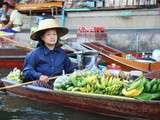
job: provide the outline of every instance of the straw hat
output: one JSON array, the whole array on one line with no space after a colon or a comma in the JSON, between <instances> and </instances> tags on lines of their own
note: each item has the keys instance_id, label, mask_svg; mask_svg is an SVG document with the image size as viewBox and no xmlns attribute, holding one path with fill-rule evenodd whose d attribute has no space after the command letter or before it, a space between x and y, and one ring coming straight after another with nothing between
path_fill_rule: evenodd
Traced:
<instances>
[{"instance_id":1,"label":"straw hat","mask_svg":"<svg viewBox=\"0 0 160 120\"><path fill-rule=\"evenodd\" d=\"M31 33L31 36L30 36L32 40L34 40L38 41L41 35L40 36L41 31L43 31L49 29L55 29L57 32L58 37L61 37L68 33L68 29L64 27L61 27L57 22L55 19L43 19L45 20L41 20L39 23L37 30L35 32Z\"/></svg>"}]
</instances>

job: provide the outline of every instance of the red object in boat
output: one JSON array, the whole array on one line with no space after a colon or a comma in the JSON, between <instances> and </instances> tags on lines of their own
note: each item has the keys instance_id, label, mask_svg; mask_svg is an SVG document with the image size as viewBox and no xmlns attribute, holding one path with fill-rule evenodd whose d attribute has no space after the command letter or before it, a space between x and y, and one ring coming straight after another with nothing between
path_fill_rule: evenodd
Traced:
<instances>
[{"instance_id":1,"label":"red object in boat","mask_svg":"<svg viewBox=\"0 0 160 120\"><path fill-rule=\"evenodd\" d=\"M138 58L142 58L142 54L140 53L133 53L132 56L133 56L138 59Z\"/></svg>"},{"instance_id":2,"label":"red object in boat","mask_svg":"<svg viewBox=\"0 0 160 120\"><path fill-rule=\"evenodd\" d=\"M119 70L121 70L121 67L120 66L113 63L112 64L107 66L108 69Z\"/></svg>"},{"instance_id":3,"label":"red object in boat","mask_svg":"<svg viewBox=\"0 0 160 120\"><path fill-rule=\"evenodd\" d=\"M127 53L132 55L133 57L138 59L141 58L142 58L142 54L141 53L137 53L132 51L131 51L127 52Z\"/></svg>"}]
</instances>

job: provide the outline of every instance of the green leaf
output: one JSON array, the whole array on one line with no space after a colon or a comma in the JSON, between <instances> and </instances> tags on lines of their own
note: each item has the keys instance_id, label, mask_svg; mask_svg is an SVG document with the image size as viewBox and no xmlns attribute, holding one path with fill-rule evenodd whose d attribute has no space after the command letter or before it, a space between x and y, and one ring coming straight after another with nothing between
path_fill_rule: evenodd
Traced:
<instances>
[{"instance_id":1,"label":"green leaf","mask_svg":"<svg viewBox=\"0 0 160 120\"><path fill-rule=\"evenodd\" d=\"M140 94L140 95L135 97L136 99L143 100L151 100L160 98L160 93L144 93Z\"/></svg>"}]
</instances>

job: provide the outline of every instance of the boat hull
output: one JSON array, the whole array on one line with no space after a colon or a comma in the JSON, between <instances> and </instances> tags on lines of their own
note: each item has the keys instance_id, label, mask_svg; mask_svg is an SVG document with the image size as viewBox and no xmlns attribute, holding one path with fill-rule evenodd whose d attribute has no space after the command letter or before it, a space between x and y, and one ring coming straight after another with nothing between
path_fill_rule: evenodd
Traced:
<instances>
[{"instance_id":1,"label":"boat hull","mask_svg":"<svg viewBox=\"0 0 160 120\"><path fill-rule=\"evenodd\" d=\"M13 68L18 67L16 68L22 69L24 61L24 57L22 58L17 58L15 55L14 58L0 58L0 67L1 69L6 68L4 69L9 68Z\"/></svg>"},{"instance_id":2,"label":"boat hull","mask_svg":"<svg viewBox=\"0 0 160 120\"><path fill-rule=\"evenodd\" d=\"M83 46L87 47L87 48L96 50L101 54L104 61L106 61L107 64L111 64L114 63L120 66L122 70L127 71L135 70L139 70L144 72L148 72L153 71L151 72L160 71L160 62L142 62L131 60L125 58L126 56L126 54L120 51L106 45L103 45L99 43L95 42L90 42L92 43L84 43Z\"/></svg>"},{"instance_id":3,"label":"boat hull","mask_svg":"<svg viewBox=\"0 0 160 120\"><path fill-rule=\"evenodd\" d=\"M16 67L21 69L23 66L24 59L26 54L27 54L28 51L26 51L19 49L0 49L0 67L1 69L12 68Z\"/></svg>"},{"instance_id":4,"label":"boat hull","mask_svg":"<svg viewBox=\"0 0 160 120\"><path fill-rule=\"evenodd\" d=\"M94 94L90 94L75 92L58 91L48 90L50 89L40 91L27 87L14 87L16 88L8 89L7 91L27 98L33 100L42 102L50 104L56 104L67 107L80 110L91 112L104 115L117 117L126 118L138 118L151 119L158 120L159 117L160 119L160 101L141 101L130 98L114 96L100 95ZM5 85L11 85L10 83L6 82L3 81Z\"/></svg>"},{"instance_id":5,"label":"boat hull","mask_svg":"<svg viewBox=\"0 0 160 120\"><path fill-rule=\"evenodd\" d=\"M24 61L26 54L30 51L26 50L18 49L11 48L8 48L4 49L0 49L0 69L12 69L16 67L17 68L22 69L23 67ZM74 52L67 50L65 50L65 52L69 55L70 55Z\"/></svg>"}]
</instances>

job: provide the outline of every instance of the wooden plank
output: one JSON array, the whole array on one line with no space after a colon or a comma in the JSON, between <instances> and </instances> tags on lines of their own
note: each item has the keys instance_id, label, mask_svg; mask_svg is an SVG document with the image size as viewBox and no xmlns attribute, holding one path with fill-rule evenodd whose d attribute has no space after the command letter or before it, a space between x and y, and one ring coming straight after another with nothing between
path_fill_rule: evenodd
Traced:
<instances>
[{"instance_id":1,"label":"wooden plank","mask_svg":"<svg viewBox=\"0 0 160 120\"><path fill-rule=\"evenodd\" d=\"M144 72L148 72L149 71L149 67L150 63L146 63L134 61L132 60L128 60L125 58L113 55L111 55L109 56L113 59L112 60L118 63L122 64L131 68L134 69L140 70Z\"/></svg>"}]
</instances>

